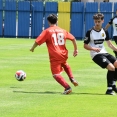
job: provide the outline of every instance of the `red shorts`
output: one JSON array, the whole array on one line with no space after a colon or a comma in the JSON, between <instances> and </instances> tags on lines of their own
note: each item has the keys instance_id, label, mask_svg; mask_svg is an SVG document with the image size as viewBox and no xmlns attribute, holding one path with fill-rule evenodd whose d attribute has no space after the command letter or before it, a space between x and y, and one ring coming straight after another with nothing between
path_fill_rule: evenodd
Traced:
<instances>
[{"instance_id":1,"label":"red shorts","mask_svg":"<svg viewBox=\"0 0 117 117\"><path fill-rule=\"evenodd\" d=\"M59 74L63 71L65 70L61 67L66 64L68 63L66 62L61 63L57 62L51 62L50 65L52 74L54 75L55 74Z\"/></svg>"}]
</instances>

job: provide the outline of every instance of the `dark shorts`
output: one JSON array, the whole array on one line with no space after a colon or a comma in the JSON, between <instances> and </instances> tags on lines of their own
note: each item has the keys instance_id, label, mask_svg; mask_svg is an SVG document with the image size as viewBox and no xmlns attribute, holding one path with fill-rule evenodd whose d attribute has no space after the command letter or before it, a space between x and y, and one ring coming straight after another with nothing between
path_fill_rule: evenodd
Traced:
<instances>
[{"instance_id":1,"label":"dark shorts","mask_svg":"<svg viewBox=\"0 0 117 117\"><path fill-rule=\"evenodd\" d=\"M116 44L117 44L117 36L113 36L113 38Z\"/></svg>"},{"instance_id":2,"label":"dark shorts","mask_svg":"<svg viewBox=\"0 0 117 117\"><path fill-rule=\"evenodd\" d=\"M104 68L105 68L109 65L108 64L112 63L113 65L116 60L116 58L110 54L109 53L105 53L103 54L97 54L92 60L101 67Z\"/></svg>"}]
</instances>

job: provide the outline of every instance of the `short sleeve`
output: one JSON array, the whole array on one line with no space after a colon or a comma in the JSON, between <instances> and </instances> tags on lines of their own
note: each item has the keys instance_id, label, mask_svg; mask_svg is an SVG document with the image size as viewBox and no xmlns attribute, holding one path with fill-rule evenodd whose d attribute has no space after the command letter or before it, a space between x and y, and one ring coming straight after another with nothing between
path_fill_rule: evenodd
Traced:
<instances>
[{"instance_id":1,"label":"short sleeve","mask_svg":"<svg viewBox=\"0 0 117 117\"><path fill-rule=\"evenodd\" d=\"M84 43L87 44L90 42L90 31L87 31L84 39Z\"/></svg>"},{"instance_id":2,"label":"short sleeve","mask_svg":"<svg viewBox=\"0 0 117 117\"><path fill-rule=\"evenodd\" d=\"M106 29L105 34L106 32L106 38L105 39L106 41L110 40L108 31Z\"/></svg>"},{"instance_id":3,"label":"short sleeve","mask_svg":"<svg viewBox=\"0 0 117 117\"><path fill-rule=\"evenodd\" d=\"M47 38L47 34L48 34L46 30L45 30L36 38L35 42L39 45L44 44L42 43L46 42Z\"/></svg>"},{"instance_id":4,"label":"short sleeve","mask_svg":"<svg viewBox=\"0 0 117 117\"><path fill-rule=\"evenodd\" d=\"M111 21L107 22L111 25L113 22L113 18L109 20Z\"/></svg>"},{"instance_id":5,"label":"short sleeve","mask_svg":"<svg viewBox=\"0 0 117 117\"><path fill-rule=\"evenodd\" d=\"M75 37L70 33L66 31L66 39L71 40L75 39Z\"/></svg>"}]
</instances>

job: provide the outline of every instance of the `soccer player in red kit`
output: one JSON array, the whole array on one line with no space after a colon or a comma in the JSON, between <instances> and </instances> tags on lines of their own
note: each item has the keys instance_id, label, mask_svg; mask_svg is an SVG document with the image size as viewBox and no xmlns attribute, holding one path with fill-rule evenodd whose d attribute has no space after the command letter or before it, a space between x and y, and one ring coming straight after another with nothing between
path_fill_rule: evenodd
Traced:
<instances>
[{"instance_id":1,"label":"soccer player in red kit","mask_svg":"<svg viewBox=\"0 0 117 117\"><path fill-rule=\"evenodd\" d=\"M61 28L56 25L57 23L57 16L53 14L51 14L47 17L48 23L50 27L46 29L38 36L33 45L31 49L29 50L33 52L35 48L39 45L43 44L45 42L47 46L49 55L50 62L50 66L52 74L55 80L65 88L63 94L68 94L72 92L72 90L70 86L61 75L61 72L64 70L67 74L71 82L74 86L78 86L78 82L75 80L70 67L67 62L68 56L68 50L66 48L65 44L67 39L72 41L74 48L73 57L77 56L78 52L76 40L74 36L65 30Z\"/></svg>"}]
</instances>

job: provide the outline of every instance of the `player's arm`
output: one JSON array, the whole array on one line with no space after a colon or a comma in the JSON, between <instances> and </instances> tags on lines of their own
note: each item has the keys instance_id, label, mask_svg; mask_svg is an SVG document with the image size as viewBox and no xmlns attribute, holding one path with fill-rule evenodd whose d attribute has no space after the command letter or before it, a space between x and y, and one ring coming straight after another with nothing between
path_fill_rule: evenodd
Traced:
<instances>
[{"instance_id":1,"label":"player's arm","mask_svg":"<svg viewBox=\"0 0 117 117\"><path fill-rule=\"evenodd\" d=\"M33 46L31 47L30 51L34 52L34 49L38 46L37 42L34 42Z\"/></svg>"},{"instance_id":2,"label":"player's arm","mask_svg":"<svg viewBox=\"0 0 117 117\"><path fill-rule=\"evenodd\" d=\"M108 31L105 31L106 35L106 38L105 39L107 43L108 47L115 51L117 51L117 47L114 46L111 41L109 37L109 35Z\"/></svg>"},{"instance_id":3,"label":"player's arm","mask_svg":"<svg viewBox=\"0 0 117 117\"><path fill-rule=\"evenodd\" d=\"M84 43L84 48L87 50L91 51L100 52L101 49L100 48L96 48L92 47L87 44Z\"/></svg>"},{"instance_id":4,"label":"player's arm","mask_svg":"<svg viewBox=\"0 0 117 117\"><path fill-rule=\"evenodd\" d=\"M105 30L107 30L110 26L109 22L105 27Z\"/></svg>"},{"instance_id":5,"label":"player's arm","mask_svg":"<svg viewBox=\"0 0 117 117\"><path fill-rule=\"evenodd\" d=\"M71 40L73 44L74 48L73 56L75 56L73 57L77 56L78 52L78 49L76 40L74 36L70 33L66 31L66 39Z\"/></svg>"},{"instance_id":6,"label":"player's arm","mask_svg":"<svg viewBox=\"0 0 117 117\"><path fill-rule=\"evenodd\" d=\"M78 52L77 43L75 37L72 41L74 48L73 56L75 56L73 57L77 56Z\"/></svg>"},{"instance_id":7,"label":"player's arm","mask_svg":"<svg viewBox=\"0 0 117 117\"><path fill-rule=\"evenodd\" d=\"M33 45L30 50L30 51L34 52L34 50L37 46L42 44L46 41L47 37L47 33L45 29L36 39Z\"/></svg>"},{"instance_id":8,"label":"player's arm","mask_svg":"<svg viewBox=\"0 0 117 117\"><path fill-rule=\"evenodd\" d=\"M109 48L110 48L115 51L117 51L117 47L113 45L111 41L109 40L107 41L106 41Z\"/></svg>"},{"instance_id":9,"label":"player's arm","mask_svg":"<svg viewBox=\"0 0 117 117\"><path fill-rule=\"evenodd\" d=\"M84 40L84 47L86 50L93 51L100 52L100 48L96 48L92 47L89 45L90 39L90 31L87 31L86 36Z\"/></svg>"},{"instance_id":10,"label":"player's arm","mask_svg":"<svg viewBox=\"0 0 117 117\"><path fill-rule=\"evenodd\" d=\"M107 30L111 25L113 21L113 19L110 19L110 20L105 27L105 30Z\"/></svg>"}]
</instances>

